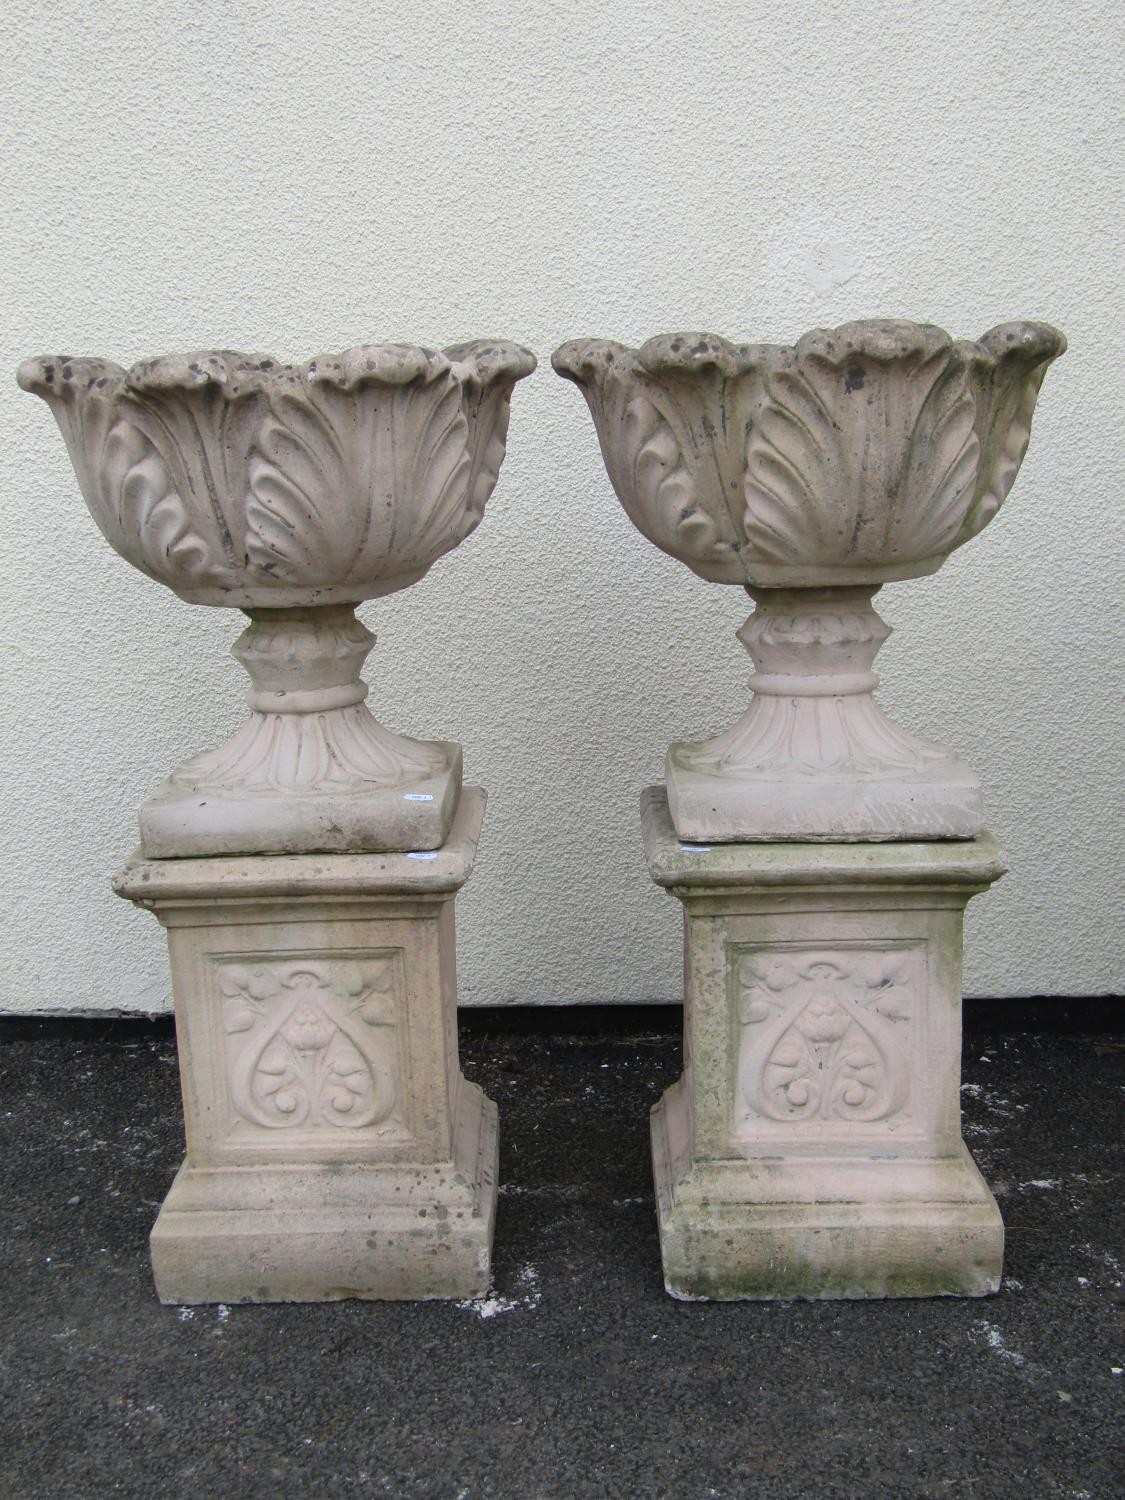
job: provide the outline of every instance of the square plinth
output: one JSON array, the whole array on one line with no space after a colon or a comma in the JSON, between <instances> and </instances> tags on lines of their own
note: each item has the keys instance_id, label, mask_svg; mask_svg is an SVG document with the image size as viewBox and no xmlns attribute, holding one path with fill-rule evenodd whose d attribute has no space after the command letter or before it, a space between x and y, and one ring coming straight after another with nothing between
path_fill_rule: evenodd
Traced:
<instances>
[{"instance_id":1,"label":"square plinth","mask_svg":"<svg viewBox=\"0 0 1125 1500\"><path fill-rule=\"evenodd\" d=\"M154 912L168 932L188 1151L151 1234L157 1292L164 1302L314 1301L342 1298L467 1298L487 1290L495 1209L497 1135L495 1106L461 1074L457 1055L454 897L471 872L485 805L481 788L466 787L446 845L435 851L132 861L116 880L117 893Z\"/></svg>"},{"instance_id":2,"label":"square plinth","mask_svg":"<svg viewBox=\"0 0 1125 1500\"><path fill-rule=\"evenodd\" d=\"M958 843L836 844L733 844L685 847L673 827L663 788L649 788L641 802L649 872L683 904L685 935L685 1072L653 1110L652 1150L665 1285L672 1295L687 1300L984 1295L999 1288L1004 1230L998 1208L963 1143L960 1127L960 1021L962 926L965 903L1003 874L1004 864L990 835Z\"/></svg>"},{"instance_id":3,"label":"square plinth","mask_svg":"<svg viewBox=\"0 0 1125 1500\"><path fill-rule=\"evenodd\" d=\"M982 785L966 763L953 756L931 768L897 776L862 779L751 779L704 774L683 764L682 753L693 747L676 743L669 747L666 762L667 796L672 819L678 836L687 842L724 843L767 841L833 842L840 841L905 841L939 839L972 839L982 832Z\"/></svg>"},{"instance_id":4,"label":"square plinth","mask_svg":"<svg viewBox=\"0 0 1125 1500\"><path fill-rule=\"evenodd\" d=\"M149 859L190 858L243 854L275 854L321 852L425 851L439 849L448 838L461 791L462 750L456 742L431 742L444 753L444 764L431 774L411 781L357 792L316 791L303 795L291 791L232 794L192 791L166 781L142 804L139 814L142 852Z\"/></svg>"},{"instance_id":5,"label":"square plinth","mask_svg":"<svg viewBox=\"0 0 1125 1500\"><path fill-rule=\"evenodd\" d=\"M451 1158L435 1163L337 1163L289 1161L277 1166L181 1166L149 1238L154 1280L160 1301L172 1304L391 1299L471 1298L483 1295L489 1286L496 1199L498 1134L496 1107L476 1085L460 1079Z\"/></svg>"}]
</instances>

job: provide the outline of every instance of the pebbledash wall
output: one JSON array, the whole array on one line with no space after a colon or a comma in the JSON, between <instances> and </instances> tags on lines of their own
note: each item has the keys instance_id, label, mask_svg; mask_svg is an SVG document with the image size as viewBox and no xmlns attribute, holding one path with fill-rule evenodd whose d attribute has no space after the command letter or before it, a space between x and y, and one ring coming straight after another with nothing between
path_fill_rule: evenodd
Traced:
<instances>
[{"instance_id":1,"label":"pebbledash wall","mask_svg":"<svg viewBox=\"0 0 1125 1500\"><path fill-rule=\"evenodd\" d=\"M659 777L666 742L722 728L743 707L750 664L733 637L750 604L738 590L703 583L636 534L611 494L581 395L550 372L549 351L567 336L601 334L635 342L664 329L707 329L741 340L791 340L808 328L876 314L931 320L964 337L1024 315L1058 323L1071 350L1047 375L1028 458L1013 494L992 527L930 579L885 588L877 603L897 632L880 657L884 703L905 726L953 742L985 779L988 824L1003 840L1012 874L970 909L966 989L970 995L1101 994L1120 984L1118 811L1125 732L1119 689L1122 459L1119 126L1120 15L1093 0L769 5L583 0L559 4L165 0L13 6L4 23L10 112L0 268L3 705L2 1010L157 1012L169 1003L162 935L156 923L110 895L108 877L133 847L136 804L177 760L226 734L242 713L243 674L227 654L242 617L184 604L115 557L89 520L49 411L14 386L18 359L44 350L134 358L221 344L299 358L377 338L440 343L500 334L531 344L542 368L515 392L508 458L481 529L414 589L362 609L380 639L368 666L374 707L392 728L463 741L468 774L491 791L478 869L459 903L461 994L467 1004L668 1001L680 996L679 909L648 880L638 841L638 790Z\"/></svg>"}]
</instances>

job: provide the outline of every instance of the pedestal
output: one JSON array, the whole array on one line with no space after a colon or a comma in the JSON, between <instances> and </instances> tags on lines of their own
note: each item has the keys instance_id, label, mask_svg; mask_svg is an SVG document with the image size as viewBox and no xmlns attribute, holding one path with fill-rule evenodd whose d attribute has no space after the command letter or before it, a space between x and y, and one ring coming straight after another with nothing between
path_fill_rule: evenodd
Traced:
<instances>
[{"instance_id":1,"label":"pedestal","mask_svg":"<svg viewBox=\"0 0 1125 1500\"><path fill-rule=\"evenodd\" d=\"M981 1295L998 1290L1002 1266L1003 1228L998 1208L961 1138L959 1105L962 924L966 903L1005 872L992 836L947 843L682 845L675 833L663 787L652 787L642 797L643 840L652 878L683 903L685 924L685 1071L652 1112L652 1149L665 1284L671 1295L686 1300Z\"/></svg>"},{"instance_id":2,"label":"pedestal","mask_svg":"<svg viewBox=\"0 0 1125 1500\"><path fill-rule=\"evenodd\" d=\"M495 1204L497 1136L496 1107L460 1073L457 1050L454 897L470 874L486 801L481 788L465 788L446 844L429 853L296 855L133 861L114 883L119 894L154 912L169 934L188 1152L151 1233L153 1270L160 1300L171 1303L333 1300L340 1298L469 1298L488 1289Z\"/></svg>"}]
</instances>

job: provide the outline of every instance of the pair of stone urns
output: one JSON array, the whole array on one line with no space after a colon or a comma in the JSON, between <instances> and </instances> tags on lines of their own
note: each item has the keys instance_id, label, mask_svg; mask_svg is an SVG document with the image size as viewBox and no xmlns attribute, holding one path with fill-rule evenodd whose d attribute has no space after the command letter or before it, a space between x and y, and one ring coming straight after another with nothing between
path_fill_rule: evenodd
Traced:
<instances>
[{"instance_id":1,"label":"pair of stone urns","mask_svg":"<svg viewBox=\"0 0 1125 1500\"><path fill-rule=\"evenodd\" d=\"M994 1200L961 1140L959 1102L962 913L1004 870L995 842L982 828L980 784L957 754L894 725L874 701L873 657L889 632L871 605L881 584L928 574L996 516L1024 458L1038 387L1065 339L1042 323L1006 323L972 343L908 321L865 321L807 334L793 346L737 345L707 334L662 335L636 350L598 339L564 344L553 365L586 395L613 488L640 531L705 579L745 587L756 607L739 634L755 663L752 706L724 734L669 747L665 783L642 794L643 837L652 877L683 903L685 927L685 1073L652 1112L653 1165L666 1288L682 1299L986 1294L1000 1285L1004 1229ZM497 1112L458 1068L453 899L472 869L485 793L462 785L459 745L401 738L371 716L359 672L373 641L353 606L412 584L478 524L504 458L510 394L536 360L517 344L480 341L443 350L376 344L295 366L224 351L119 366L98 359L40 358L21 367L19 382L52 406L97 525L125 559L190 602L243 609L251 621L233 648L251 677L250 718L227 744L184 762L140 809L141 849L116 880L117 892L155 913L168 931L189 1151L151 1234L157 1293L170 1302L477 1296L489 1287L496 1194Z\"/></svg>"}]
</instances>

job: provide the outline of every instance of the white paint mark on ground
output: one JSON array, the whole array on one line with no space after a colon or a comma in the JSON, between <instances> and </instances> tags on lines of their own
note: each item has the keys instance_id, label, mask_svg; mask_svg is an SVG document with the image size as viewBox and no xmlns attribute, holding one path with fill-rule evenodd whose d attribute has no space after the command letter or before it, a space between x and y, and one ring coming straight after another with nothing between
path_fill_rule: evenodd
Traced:
<instances>
[{"instance_id":1,"label":"white paint mark on ground","mask_svg":"<svg viewBox=\"0 0 1125 1500\"><path fill-rule=\"evenodd\" d=\"M1056 1190L1061 1187L1061 1181L1058 1179L1034 1179L1020 1184L1021 1189L1028 1188L1042 1190Z\"/></svg>"},{"instance_id":2,"label":"white paint mark on ground","mask_svg":"<svg viewBox=\"0 0 1125 1500\"><path fill-rule=\"evenodd\" d=\"M1000 1358L1004 1359L1020 1367L1026 1366L1027 1362L1025 1356L1007 1347L1001 1330L994 1324L982 1321L974 1325L988 1348Z\"/></svg>"},{"instance_id":3,"label":"white paint mark on ground","mask_svg":"<svg viewBox=\"0 0 1125 1500\"><path fill-rule=\"evenodd\" d=\"M473 1312L483 1320L520 1309L533 1310L543 1301L539 1275L534 1265L527 1263L516 1273L515 1284L519 1295L508 1297L491 1290L487 1295L481 1298L463 1300L456 1304L460 1309Z\"/></svg>"}]
</instances>

